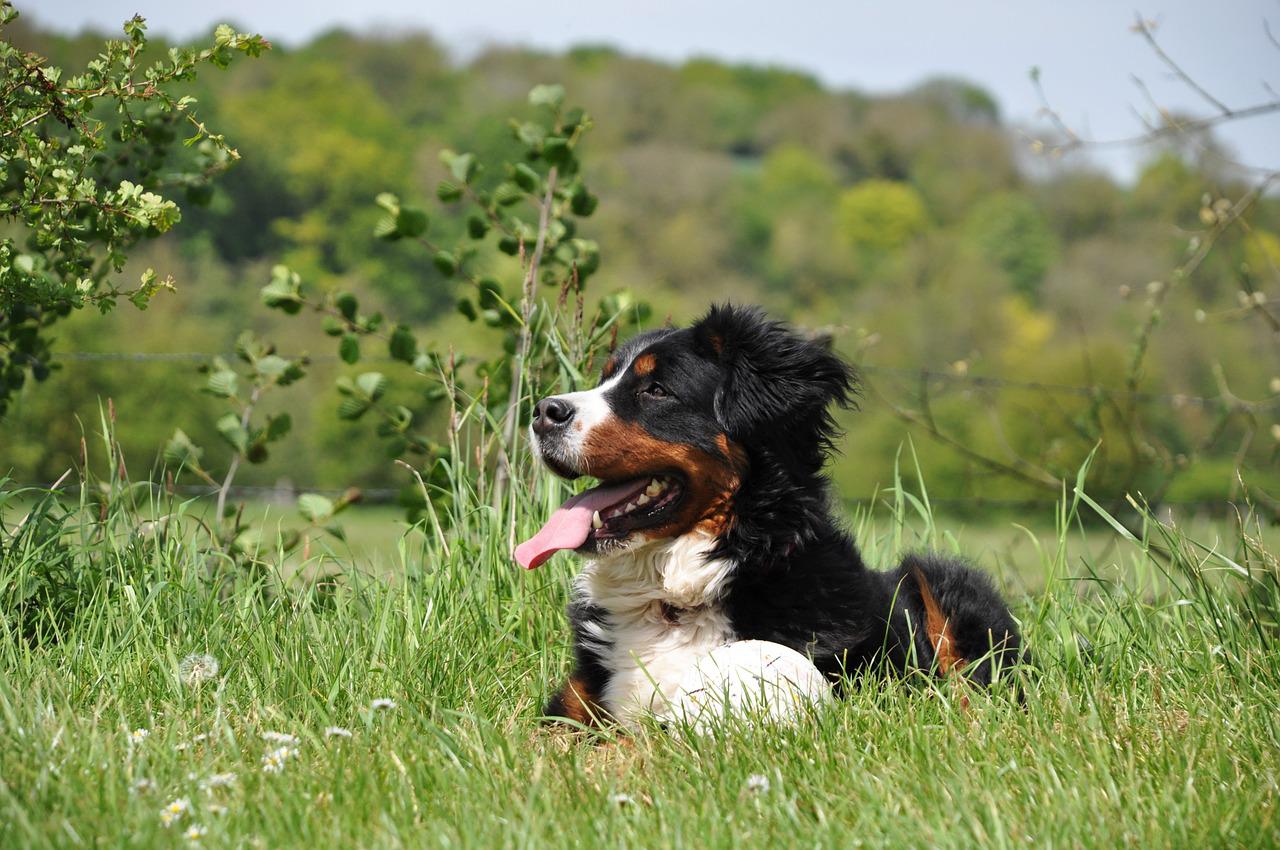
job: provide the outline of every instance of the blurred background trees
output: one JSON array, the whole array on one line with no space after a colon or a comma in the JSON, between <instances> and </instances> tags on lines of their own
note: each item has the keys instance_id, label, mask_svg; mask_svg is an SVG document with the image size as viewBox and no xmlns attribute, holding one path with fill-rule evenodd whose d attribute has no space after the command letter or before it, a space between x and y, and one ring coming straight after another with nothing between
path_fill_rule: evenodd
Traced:
<instances>
[{"instance_id":1,"label":"blurred background trees","mask_svg":"<svg viewBox=\"0 0 1280 850\"><path fill-rule=\"evenodd\" d=\"M447 174L437 155L445 146L508 159L515 148L505 117L520 112L531 83L559 81L596 121L584 174L601 202L579 233L602 246L593 294L631 293L654 305L654 321L686 322L714 300L752 301L819 333L864 366L872 390L855 416L834 474L844 496L864 497L891 480L897 449L911 436L934 495L976 503L1051 498L1093 449L1092 491L1116 499L1135 491L1169 502L1280 493L1280 350L1275 329L1258 317L1279 299L1280 201L1264 190L1238 209L1257 176L1216 156L1206 129L1193 146L1173 135L1162 140L1131 187L1068 156L1031 158L1026 137L1004 123L992 96L963 80L935 79L892 97L826 89L804 73L700 60L673 66L593 46L558 54L493 47L458 65L426 34L376 36L334 32L192 83L206 119L235 142L243 160L214 186L207 207L185 210L182 227L137 249L129 267L174 276L180 293L160 296L147 313L119 310L105 321L70 319L58 328L55 352L229 352L242 328L270 337L288 354L329 352L332 346L312 324L286 321L258 307L258 293L276 263L286 263L319 288L351 291L366 306L406 321L435 348L500 346L501 334L456 314L457 287L415 245L372 239L378 193L389 191L411 204L431 198ZM195 361L71 359L44 392L25 392L3 423L0 467L26 482L52 481L77 459L80 417L114 397L125 450L138 464L154 459L181 411L214 404L196 391ZM317 356L308 389L279 391L293 414L293 438L241 481L268 485L284 476L303 487L389 486L399 478L359 425L335 420L337 360ZM58 37L18 23L10 38L60 64L91 58L101 36ZM466 221L435 219L432 226L462 234ZM1190 267L1189 260L1211 234L1213 247ZM191 433L197 444L216 444L216 435Z\"/></svg>"}]
</instances>

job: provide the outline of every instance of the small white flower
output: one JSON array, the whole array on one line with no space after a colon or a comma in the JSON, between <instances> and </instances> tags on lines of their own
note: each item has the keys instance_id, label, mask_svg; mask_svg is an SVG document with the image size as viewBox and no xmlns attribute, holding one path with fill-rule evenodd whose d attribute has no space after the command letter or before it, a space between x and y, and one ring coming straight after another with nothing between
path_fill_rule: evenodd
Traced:
<instances>
[{"instance_id":1,"label":"small white flower","mask_svg":"<svg viewBox=\"0 0 1280 850\"><path fill-rule=\"evenodd\" d=\"M219 817L227 814L228 810L226 806L218 804L209 804L206 808L209 813Z\"/></svg>"},{"instance_id":2,"label":"small white flower","mask_svg":"<svg viewBox=\"0 0 1280 850\"><path fill-rule=\"evenodd\" d=\"M150 734L149 730L140 727L129 732L129 743L132 745L138 745L144 742Z\"/></svg>"},{"instance_id":3,"label":"small white flower","mask_svg":"<svg viewBox=\"0 0 1280 850\"><path fill-rule=\"evenodd\" d=\"M297 754L297 749L289 746L282 746L263 756L262 763L262 768L265 773L282 773L286 762Z\"/></svg>"},{"instance_id":4,"label":"small white flower","mask_svg":"<svg viewBox=\"0 0 1280 850\"><path fill-rule=\"evenodd\" d=\"M752 774L747 777L746 784L746 789L751 792L756 793L767 793L770 789L770 781L764 774Z\"/></svg>"},{"instance_id":5,"label":"small white flower","mask_svg":"<svg viewBox=\"0 0 1280 850\"><path fill-rule=\"evenodd\" d=\"M335 726L330 726L325 728L324 733L325 737L330 738L334 737L351 738L353 733L350 730L343 727Z\"/></svg>"},{"instance_id":6,"label":"small white flower","mask_svg":"<svg viewBox=\"0 0 1280 850\"><path fill-rule=\"evenodd\" d=\"M623 793L615 793L610 795L608 799L610 803L621 807L631 805L635 803L634 798L627 794Z\"/></svg>"},{"instance_id":7,"label":"small white flower","mask_svg":"<svg viewBox=\"0 0 1280 850\"><path fill-rule=\"evenodd\" d=\"M219 663L215 657L209 654L195 653L183 658L178 667L179 676L183 683L189 686L197 686L217 677L219 670Z\"/></svg>"},{"instance_id":8,"label":"small white flower","mask_svg":"<svg viewBox=\"0 0 1280 850\"><path fill-rule=\"evenodd\" d=\"M203 790L210 791L214 789L230 786L236 781L236 773L230 772L213 774L201 781L200 786Z\"/></svg>"},{"instance_id":9,"label":"small white flower","mask_svg":"<svg viewBox=\"0 0 1280 850\"><path fill-rule=\"evenodd\" d=\"M209 735L206 733L200 733L195 736L188 742L183 742L175 745L174 749L179 752L187 750L192 746L200 743L208 739Z\"/></svg>"},{"instance_id":10,"label":"small white flower","mask_svg":"<svg viewBox=\"0 0 1280 850\"><path fill-rule=\"evenodd\" d=\"M151 790L154 786L153 780L144 777L136 780L132 786L132 791L135 793L144 793Z\"/></svg>"},{"instance_id":11,"label":"small white flower","mask_svg":"<svg viewBox=\"0 0 1280 850\"><path fill-rule=\"evenodd\" d=\"M284 745L295 745L301 742L297 736L291 734L273 731L262 732L261 738L266 742Z\"/></svg>"},{"instance_id":12,"label":"small white flower","mask_svg":"<svg viewBox=\"0 0 1280 850\"><path fill-rule=\"evenodd\" d=\"M393 700L389 698L377 698L372 701L370 707L374 710L393 710L397 708L397 703Z\"/></svg>"},{"instance_id":13,"label":"small white flower","mask_svg":"<svg viewBox=\"0 0 1280 850\"><path fill-rule=\"evenodd\" d=\"M176 798L164 807L161 811L160 817L163 825L167 828L190 811L190 801L186 798Z\"/></svg>"},{"instance_id":14,"label":"small white flower","mask_svg":"<svg viewBox=\"0 0 1280 850\"><path fill-rule=\"evenodd\" d=\"M184 833L184 837L192 842L196 842L203 838L206 835L207 831L203 826L192 824Z\"/></svg>"}]
</instances>

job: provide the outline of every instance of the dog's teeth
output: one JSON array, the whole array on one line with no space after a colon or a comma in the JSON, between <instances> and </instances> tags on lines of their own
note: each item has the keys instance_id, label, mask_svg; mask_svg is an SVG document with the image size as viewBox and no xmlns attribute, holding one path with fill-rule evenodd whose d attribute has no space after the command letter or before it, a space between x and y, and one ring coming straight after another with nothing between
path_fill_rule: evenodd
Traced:
<instances>
[{"instance_id":1,"label":"dog's teeth","mask_svg":"<svg viewBox=\"0 0 1280 850\"><path fill-rule=\"evenodd\" d=\"M635 501L636 506L643 506L649 503L651 497L643 492Z\"/></svg>"},{"instance_id":2,"label":"dog's teeth","mask_svg":"<svg viewBox=\"0 0 1280 850\"><path fill-rule=\"evenodd\" d=\"M599 529L603 527L603 522L599 510L593 512L592 519L592 527L595 529Z\"/></svg>"},{"instance_id":3,"label":"dog's teeth","mask_svg":"<svg viewBox=\"0 0 1280 850\"><path fill-rule=\"evenodd\" d=\"M645 495L652 497L657 496L662 490L662 485L656 478L651 480L645 491Z\"/></svg>"}]
</instances>

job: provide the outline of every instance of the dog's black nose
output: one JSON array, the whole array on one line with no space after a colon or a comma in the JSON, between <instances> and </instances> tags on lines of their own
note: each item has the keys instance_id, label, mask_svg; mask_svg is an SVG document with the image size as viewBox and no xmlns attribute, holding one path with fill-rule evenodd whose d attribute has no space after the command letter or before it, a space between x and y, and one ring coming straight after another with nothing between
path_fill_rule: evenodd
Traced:
<instances>
[{"instance_id":1,"label":"dog's black nose","mask_svg":"<svg viewBox=\"0 0 1280 850\"><path fill-rule=\"evenodd\" d=\"M538 434L546 434L567 424L574 416L575 408L569 403L560 398L550 397L538 402L534 407L532 425L534 431Z\"/></svg>"}]
</instances>

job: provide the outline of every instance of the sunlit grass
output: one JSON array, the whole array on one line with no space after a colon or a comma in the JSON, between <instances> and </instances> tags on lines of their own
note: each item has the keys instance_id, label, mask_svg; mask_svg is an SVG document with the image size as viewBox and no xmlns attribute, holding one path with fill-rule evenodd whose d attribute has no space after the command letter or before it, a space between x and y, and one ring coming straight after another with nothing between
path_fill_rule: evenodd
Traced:
<instances>
[{"instance_id":1,"label":"sunlit grass","mask_svg":"<svg viewBox=\"0 0 1280 850\"><path fill-rule=\"evenodd\" d=\"M78 510L41 539L5 533L10 549L0 564L7 632L0 648L0 847L149 846L302 847L731 847L1264 846L1275 843L1280 754L1280 653L1276 652L1276 564L1261 543L1239 531L1207 552L1178 531L1150 525L1146 539L1114 540L1101 560L1068 506L1060 535L1029 548L1035 559L1019 568L1040 582L1001 572L1037 660L1021 705L1010 691L971 696L966 710L953 687L915 679L863 686L814 721L793 729L728 728L705 739L660 732L592 737L544 727L536 717L547 687L566 672L568 648L562 613L573 563L565 557L532 574L512 568L501 518L476 506L445 554L432 536L378 519L385 545L353 554L338 582L226 571L194 534L146 535L124 532L136 518L122 517L109 535ZM898 515L851 518L872 562L884 563L899 548L965 548L967 535L913 508L909 499ZM57 616L14 606L24 576L61 557L83 584Z\"/></svg>"}]
</instances>

